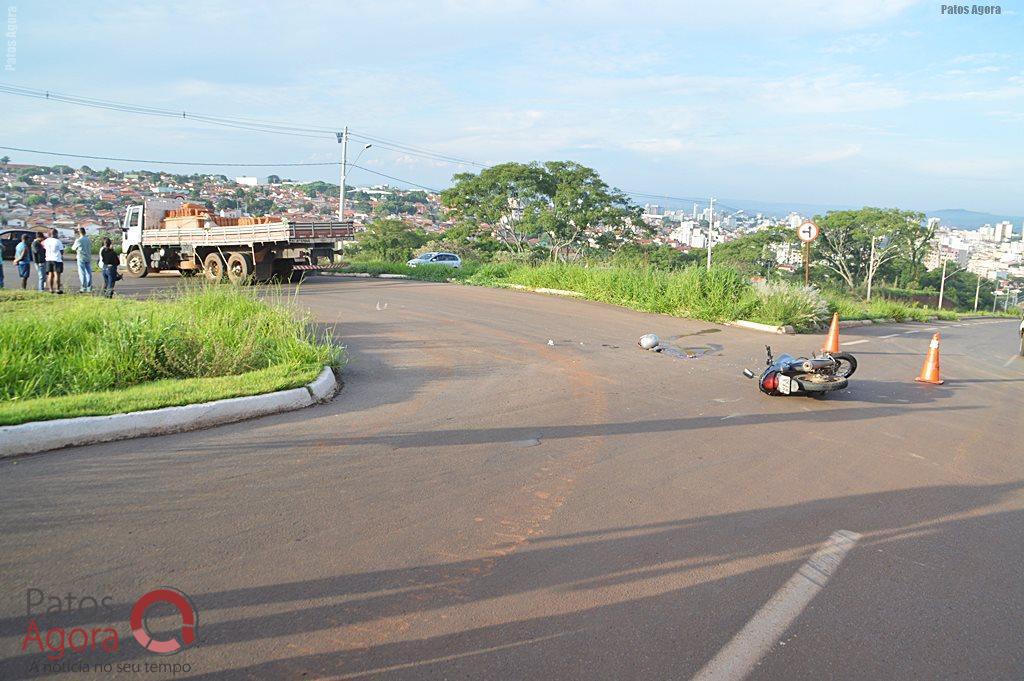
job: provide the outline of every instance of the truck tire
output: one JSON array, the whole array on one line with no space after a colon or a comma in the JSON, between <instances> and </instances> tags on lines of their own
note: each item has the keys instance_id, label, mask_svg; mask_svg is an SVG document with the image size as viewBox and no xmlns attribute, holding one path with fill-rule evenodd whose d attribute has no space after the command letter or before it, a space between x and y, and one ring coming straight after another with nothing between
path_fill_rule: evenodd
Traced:
<instances>
[{"instance_id":1,"label":"truck tire","mask_svg":"<svg viewBox=\"0 0 1024 681\"><path fill-rule=\"evenodd\" d=\"M219 254L214 252L207 255L203 262L203 269L205 277L212 282L218 283L223 280L225 273L225 265Z\"/></svg>"},{"instance_id":2,"label":"truck tire","mask_svg":"<svg viewBox=\"0 0 1024 681\"><path fill-rule=\"evenodd\" d=\"M228 258L226 271L228 279L235 285L243 285L249 283L252 279L254 267L250 255L236 252L231 254Z\"/></svg>"},{"instance_id":3,"label":"truck tire","mask_svg":"<svg viewBox=\"0 0 1024 681\"><path fill-rule=\"evenodd\" d=\"M133 248L129 252L125 259L126 269L130 276L138 278L142 278L148 275L149 271L147 264L145 255L141 249L137 248Z\"/></svg>"}]
</instances>

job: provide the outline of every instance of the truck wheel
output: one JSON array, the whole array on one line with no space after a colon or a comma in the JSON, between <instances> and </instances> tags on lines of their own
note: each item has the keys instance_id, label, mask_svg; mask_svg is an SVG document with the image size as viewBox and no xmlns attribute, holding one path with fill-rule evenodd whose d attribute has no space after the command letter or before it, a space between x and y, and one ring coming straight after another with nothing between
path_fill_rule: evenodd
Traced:
<instances>
[{"instance_id":1,"label":"truck wheel","mask_svg":"<svg viewBox=\"0 0 1024 681\"><path fill-rule=\"evenodd\" d=\"M241 253L232 253L229 257L227 263L227 276L232 283L238 285L242 285L250 282L253 274L253 266L251 256Z\"/></svg>"},{"instance_id":2,"label":"truck wheel","mask_svg":"<svg viewBox=\"0 0 1024 681\"><path fill-rule=\"evenodd\" d=\"M220 282L224 279L225 269L224 263L219 254L215 253L210 253L205 258L203 264L204 273L207 279L212 282Z\"/></svg>"},{"instance_id":3,"label":"truck wheel","mask_svg":"<svg viewBox=\"0 0 1024 681\"><path fill-rule=\"evenodd\" d=\"M138 278L145 277L149 273L145 256L141 249L135 248L130 251L126 258L126 268L130 276Z\"/></svg>"}]
</instances>

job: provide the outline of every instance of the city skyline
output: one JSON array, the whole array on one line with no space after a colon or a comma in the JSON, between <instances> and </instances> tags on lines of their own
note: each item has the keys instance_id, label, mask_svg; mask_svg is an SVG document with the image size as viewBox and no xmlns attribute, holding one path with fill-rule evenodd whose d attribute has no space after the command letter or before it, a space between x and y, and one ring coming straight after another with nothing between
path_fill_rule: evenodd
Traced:
<instances>
[{"instance_id":1,"label":"city skyline","mask_svg":"<svg viewBox=\"0 0 1024 681\"><path fill-rule=\"evenodd\" d=\"M71 3L41 3L16 9L16 70L4 72L3 83L170 109L358 130L465 159L488 163L570 158L597 168L611 185L658 195L742 197L752 201L830 205L895 205L922 210L959 208L1012 216L1024 215L1024 200L1013 193L1023 162L1024 60L1016 42L1022 19L1008 7L998 16L944 16L933 3L909 1L819 4L793 0L763 10L756 3L726 2L719 7L648 5L644 14L607 3L468 5L313 5L260 11L223 4L81 8ZM340 151L333 140L267 134L4 95L5 144L61 152L174 160L250 162L336 162ZM453 173L478 169L377 147L359 162L365 168L435 187L446 187ZM302 179L337 180L332 167L267 170ZM62 159L7 152L17 162L58 163ZM380 179L356 168L350 181L368 185Z\"/></svg>"}]
</instances>

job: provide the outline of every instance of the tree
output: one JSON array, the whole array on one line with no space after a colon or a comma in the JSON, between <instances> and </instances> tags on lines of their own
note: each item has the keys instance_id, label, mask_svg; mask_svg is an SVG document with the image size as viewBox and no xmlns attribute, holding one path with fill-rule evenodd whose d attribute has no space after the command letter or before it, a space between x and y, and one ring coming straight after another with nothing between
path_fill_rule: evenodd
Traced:
<instances>
[{"instance_id":1,"label":"tree","mask_svg":"<svg viewBox=\"0 0 1024 681\"><path fill-rule=\"evenodd\" d=\"M281 184L281 178L277 175L268 175L267 180L267 184Z\"/></svg>"},{"instance_id":2,"label":"tree","mask_svg":"<svg viewBox=\"0 0 1024 681\"><path fill-rule=\"evenodd\" d=\"M514 254L529 251L531 238L543 236L553 260L563 259L584 247L586 230L605 231L620 229L640 223L640 210L621 192L608 186L593 169L570 161L554 161L541 164L506 163L482 170L479 174L465 173L454 175L454 186L441 193L441 200L451 217L479 231L486 226Z\"/></svg>"},{"instance_id":3,"label":"tree","mask_svg":"<svg viewBox=\"0 0 1024 681\"><path fill-rule=\"evenodd\" d=\"M641 221L639 207L633 206L629 198L619 191L608 186L595 170L574 162L559 162L545 162L544 167L552 190L549 208L540 213L540 223L549 240L552 260L565 260L568 253L579 248L585 229L592 228L606 230L615 230Z\"/></svg>"},{"instance_id":4,"label":"tree","mask_svg":"<svg viewBox=\"0 0 1024 681\"><path fill-rule=\"evenodd\" d=\"M5 166L9 164L11 160L9 156L3 155L5 156L0 157L0 164L4 165Z\"/></svg>"},{"instance_id":5,"label":"tree","mask_svg":"<svg viewBox=\"0 0 1024 681\"><path fill-rule=\"evenodd\" d=\"M29 207L34 206L40 204L44 202L44 198L39 195L30 195L25 201L25 205Z\"/></svg>"},{"instance_id":6,"label":"tree","mask_svg":"<svg viewBox=\"0 0 1024 681\"><path fill-rule=\"evenodd\" d=\"M767 277L776 271L778 265L775 252L777 246L787 243L794 243L799 241L791 228L777 226L746 234L734 240L713 246L713 256L716 263L727 266L745 274Z\"/></svg>"},{"instance_id":7,"label":"tree","mask_svg":"<svg viewBox=\"0 0 1024 681\"><path fill-rule=\"evenodd\" d=\"M371 254L379 260L404 262L410 258L413 250L423 245L426 241L426 235L420 230L413 229L405 223L396 219L379 219L368 224L365 230L357 236L359 249L363 252Z\"/></svg>"},{"instance_id":8,"label":"tree","mask_svg":"<svg viewBox=\"0 0 1024 681\"><path fill-rule=\"evenodd\" d=\"M529 238L538 232L537 218L541 210L546 206L549 189L545 184L545 174L536 163L526 164L509 162L484 169L479 174L469 173L456 174L453 178L454 185L441 193L441 200L451 217L477 231L489 226L499 241L511 252L522 253L530 249Z\"/></svg>"},{"instance_id":9,"label":"tree","mask_svg":"<svg viewBox=\"0 0 1024 681\"><path fill-rule=\"evenodd\" d=\"M853 289L874 276L881 266L899 256L908 254L912 243L920 247L922 214L917 212L867 207L857 210L833 211L824 216L816 216L815 220L821 231L819 238L814 242L814 262L839 276L849 289ZM875 239L875 258L871 258L871 239Z\"/></svg>"}]
</instances>

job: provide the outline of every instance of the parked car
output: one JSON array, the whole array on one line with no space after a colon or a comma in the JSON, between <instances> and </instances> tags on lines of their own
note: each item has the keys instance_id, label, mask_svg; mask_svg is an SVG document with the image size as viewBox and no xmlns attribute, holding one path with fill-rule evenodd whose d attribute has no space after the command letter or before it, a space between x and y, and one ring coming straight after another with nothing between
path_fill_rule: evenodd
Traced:
<instances>
[{"instance_id":1,"label":"parked car","mask_svg":"<svg viewBox=\"0 0 1024 681\"><path fill-rule=\"evenodd\" d=\"M461 268L461 260L459 256L453 253L437 252L429 252L420 255L408 261L406 266L413 267L426 264L441 265L456 268Z\"/></svg>"},{"instance_id":2,"label":"parked car","mask_svg":"<svg viewBox=\"0 0 1024 681\"><path fill-rule=\"evenodd\" d=\"M13 260L17 244L22 241L23 236L27 234L34 240L36 236L36 232L30 230L20 229L9 229L0 232L0 246L2 246L2 254L4 260Z\"/></svg>"},{"instance_id":3,"label":"parked car","mask_svg":"<svg viewBox=\"0 0 1024 681\"><path fill-rule=\"evenodd\" d=\"M1022 320L1019 331L1020 337L1020 349L1019 351L1021 356L1024 356L1024 320Z\"/></svg>"}]
</instances>

